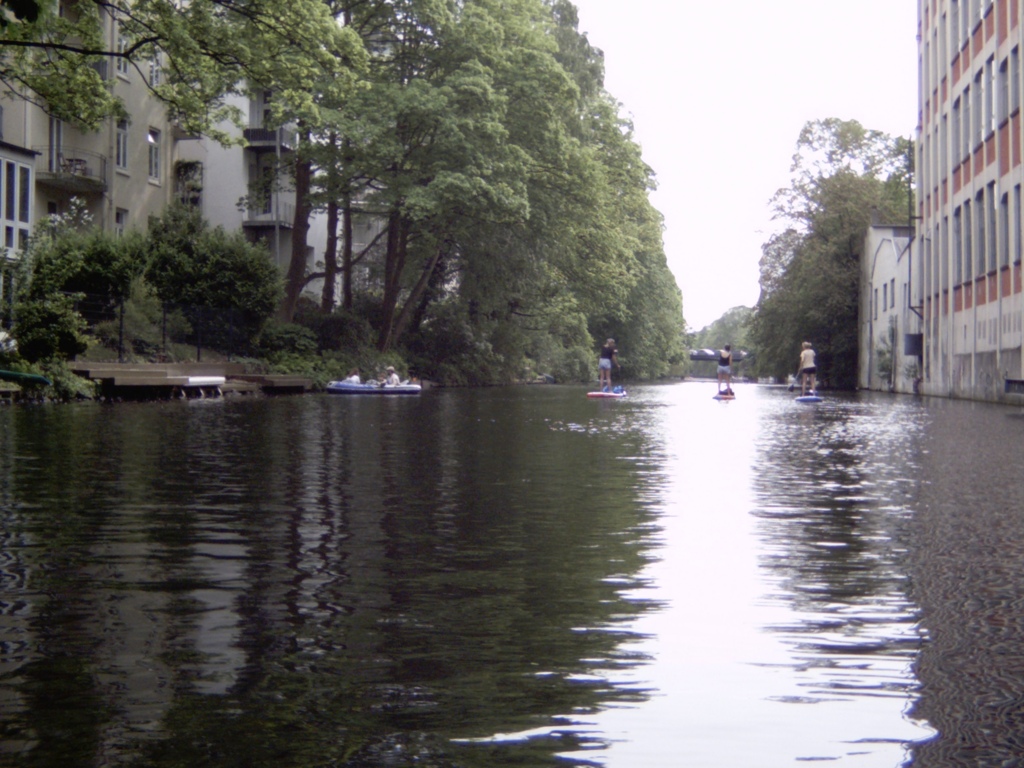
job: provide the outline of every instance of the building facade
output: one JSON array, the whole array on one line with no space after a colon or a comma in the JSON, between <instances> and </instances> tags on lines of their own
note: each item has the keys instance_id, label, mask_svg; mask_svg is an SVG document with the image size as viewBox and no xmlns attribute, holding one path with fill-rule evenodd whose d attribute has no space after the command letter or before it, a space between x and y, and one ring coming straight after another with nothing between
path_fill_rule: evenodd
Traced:
<instances>
[{"instance_id":1,"label":"building facade","mask_svg":"<svg viewBox=\"0 0 1024 768\"><path fill-rule=\"evenodd\" d=\"M1015 399L1014 391L1022 386L1022 216L1024 173L1022 162L1022 0L919 0L919 117L917 155L917 222L906 308L913 313L903 341L912 348L920 347L920 390L927 394L990 400Z\"/></svg>"},{"instance_id":2,"label":"building facade","mask_svg":"<svg viewBox=\"0 0 1024 768\"><path fill-rule=\"evenodd\" d=\"M912 250L913 230L907 226L887 226L873 224L866 235L861 260L859 322L858 388L908 393L917 392L920 383L918 333L920 318L910 306L909 297L912 278Z\"/></svg>"}]
</instances>

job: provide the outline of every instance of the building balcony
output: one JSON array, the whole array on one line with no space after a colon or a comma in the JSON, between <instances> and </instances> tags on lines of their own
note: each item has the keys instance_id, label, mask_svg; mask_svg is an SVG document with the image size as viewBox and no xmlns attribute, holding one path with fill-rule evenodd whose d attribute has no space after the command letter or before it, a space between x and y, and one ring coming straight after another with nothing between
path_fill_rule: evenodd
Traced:
<instances>
[{"instance_id":1,"label":"building balcony","mask_svg":"<svg viewBox=\"0 0 1024 768\"><path fill-rule=\"evenodd\" d=\"M247 148L258 152L269 151L292 151L295 146L295 134L294 130L282 127L277 129L259 128L247 128L243 130L243 135L247 143Z\"/></svg>"},{"instance_id":2,"label":"building balcony","mask_svg":"<svg viewBox=\"0 0 1024 768\"><path fill-rule=\"evenodd\" d=\"M55 147L48 145L32 147L38 154L36 165L36 184L65 192L77 194L102 194L108 187L106 174L107 158L100 154L67 146Z\"/></svg>"},{"instance_id":3,"label":"building balcony","mask_svg":"<svg viewBox=\"0 0 1024 768\"><path fill-rule=\"evenodd\" d=\"M292 229L294 224L295 207L293 202L281 200L275 196L267 205L258 209L251 209L244 212L243 219L243 227L248 229L279 228Z\"/></svg>"}]
</instances>

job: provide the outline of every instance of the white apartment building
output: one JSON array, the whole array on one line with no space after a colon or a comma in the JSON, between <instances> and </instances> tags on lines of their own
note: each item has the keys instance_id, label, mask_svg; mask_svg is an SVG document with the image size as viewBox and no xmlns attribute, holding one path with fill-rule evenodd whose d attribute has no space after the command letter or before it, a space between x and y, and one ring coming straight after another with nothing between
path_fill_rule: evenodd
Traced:
<instances>
[{"instance_id":1,"label":"white apartment building","mask_svg":"<svg viewBox=\"0 0 1024 768\"><path fill-rule=\"evenodd\" d=\"M988 400L1017 400L1016 392L1024 392L1022 361L1022 270L1024 165L1022 161L1022 4L1023 0L919 0L919 119L917 157L917 226L912 258L914 263L906 307L920 315L922 393Z\"/></svg>"}]
</instances>

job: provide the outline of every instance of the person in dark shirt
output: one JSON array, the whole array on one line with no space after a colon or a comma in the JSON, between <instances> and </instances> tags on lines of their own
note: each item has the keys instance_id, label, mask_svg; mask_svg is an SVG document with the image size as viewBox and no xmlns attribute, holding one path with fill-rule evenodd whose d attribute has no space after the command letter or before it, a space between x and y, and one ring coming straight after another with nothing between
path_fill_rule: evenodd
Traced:
<instances>
[{"instance_id":1,"label":"person in dark shirt","mask_svg":"<svg viewBox=\"0 0 1024 768\"><path fill-rule=\"evenodd\" d=\"M732 359L731 344L726 344L722 350L718 350L720 355L717 369L719 394L725 394L732 395L731 384L731 373ZM725 390L722 389L723 381L725 384Z\"/></svg>"},{"instance_id":2,"label":"person in dark shirt","mask_svg":"<svg viewBox=\"0 0 1024 768\"><path fill-rule=\"evenodd\" d=\"M611 373L613 365L619 367L617 359L617 351L614 339L609 338L601 348L599 362L599 381L602 391L611 391L612 386Z\"/></svg>"}]
</instances>

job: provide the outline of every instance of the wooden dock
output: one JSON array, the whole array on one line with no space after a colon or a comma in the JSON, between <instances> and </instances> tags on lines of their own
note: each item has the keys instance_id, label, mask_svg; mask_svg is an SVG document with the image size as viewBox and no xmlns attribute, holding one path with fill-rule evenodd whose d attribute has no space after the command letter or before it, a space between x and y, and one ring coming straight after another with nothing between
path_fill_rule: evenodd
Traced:
<instances>
[{"instance_id":1,"label":"wooden dock","mask_svg":"<svg viewBox=\"0 0 1024 768\"><path fill-rule=\"evenodd\" d=\"M168 363L136 364L71 362L68 366L74 374L98 382L100 398L108 401L219 397L229 394L299 394L309 391L312 382L304 377L288 375L246 373L245 366L239 363Z\"/></svg>"}]
</instances>

